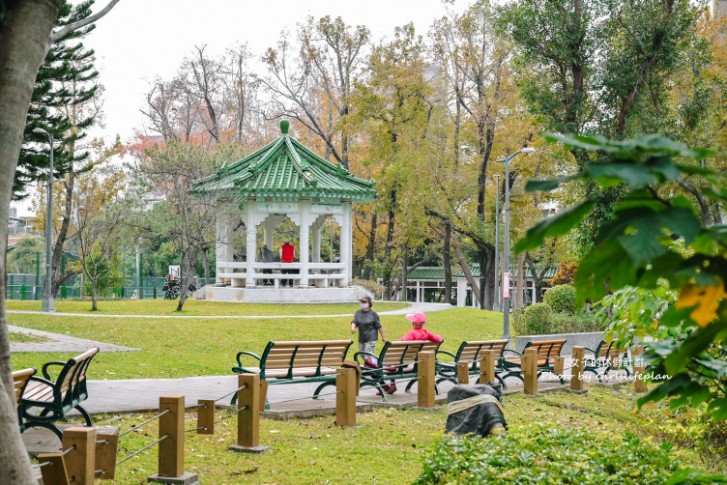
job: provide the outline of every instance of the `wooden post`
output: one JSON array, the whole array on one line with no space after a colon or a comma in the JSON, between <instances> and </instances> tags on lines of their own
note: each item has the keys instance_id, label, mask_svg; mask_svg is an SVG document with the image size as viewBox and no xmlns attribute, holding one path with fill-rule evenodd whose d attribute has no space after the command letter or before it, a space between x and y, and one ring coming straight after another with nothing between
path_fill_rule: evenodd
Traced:
<instances>
[{"instance_id":1,"label":"wooden post","mask_svg":"<svg viewBox=\"0 0 727 485\"><path fill-rule=\"evenodd\" d=\"M456 362L456 368L457 384L469 384L469 362Z\"/></svg>"},{"instance_id":2,"label":"wooden post","mask_svg":"<svg viewBox=\"0 0 727 485\"><path fill-rule=\"evenodd\" d=\"M259 382L259 410L265 410L269 409L269 404L268 406L267 399L268 387L269 383L265 380Z\"/></svg>"},{"instance_id":3,"label":"wooden post","mask_svg":"<svg viewBox=\"0 0 727 485\"><path fill-rule=\"evenodd\" d=\"M115 472L118 448L118 427L104 427L97 428L95 458L95 468L97 472L96 478L103 480L110 480L115 479Z\"/></svg>"},{"instance_id":4,"label":"wooden post","mask_svg":"<svg viewBox=\"0 0 727 485\"><path fill-rule=\"evenodd\" d=\"M191 480L197 480L197 475L184 471L184 452L185 436L184 429L185 401L184 396L176 395L160 396L160 403L159 407L160 413L167 411L159 420L159 438L164 440L159 442L158 459L158 473L147 478L147 481L165 483L195 483Z\"/></svg>"},{"instance_id":5,"label":"wooden post","mask_svg":"<svg viewBox=\"0 0 727 485\"><path fill-rule=\"evenodd\" d=\"M260 393L261 385L259 375L255 374L244 374L238 376L238 387L240 387L238 394L238 423L237 444L228 448L233 451L251 453L261 453L269 447L263 447L259 445L259 431Z\"/></svg>"},{"instance_id":6,"label":"wooden post","mask_svg":"<svg viewBox=\"0 0 727 485\"><path fill-rule=\"evenodd\" d=\"M64 452L69 451L63 458L66 463L68 479L71 482L84 485L89 484L93 484L95 479L95 469L96 429L92 427L69 427L64 430L62 443Z\"/></svg>"},{"instance_id":7,"label":"wooden post","mask_svg":"<svg viewBox=\"0 0 727 485\"><path fill-rule=\"evenodd\" d=\"M583 376L585 365L585 348L582 346L574 346L572 353L571 376L570 385L570 389L576 391L582 391L584 387Z\"/></svg>"},{"instance_id":8,"label":"wooden post","mask_svg":"<svg viewBox=\"0 0 727 485\"><path fill-rule=\"evenodd\" d=\"M643 380L643 375L645 372L645 367L643 361L643 346L637 346L632 355L634 362L633 368L634 378L634 388L636 392L641 393L647 392L648 389L645 382Z\"/></svg>"},{"instance_id":9,"label":"wooden post","mask_svg":"<svg viewBox=\"0 0 727 485\"><path fill-rule=\"evenodd\" d=\"M50 464L41 467L41 474L44 484L53 485L69 485L68 477L68 473L65 465L64 458L62 453L42 453L37 456L38 461L42 464L49 462Z\"/></svg>"},{"instance_id":10,"label":"wooden post","mask_svg":"<svg viewBox=\"0 0 727 485\"><path fill-rule=\"evenodd\" d=\"M529 348L524 351L521 362L521 367L523 375L524 385L524 393L533 395L537 393L538 389L537 378L538 380L537 371L537 363L538 353L536 349L532 348Z\"/></svg>"},{"instance_id":11,"label":"wooden post","mask_svg":"<svg viewBox=\"0 0 727 485\"><path fill-rule=\"evenodd\" d=\"M215 415L215 406L216 404L214 400L198 400L198 405L200 406L197 410L197 434L214 435Z\"/></svg>"},{"instance_id":12,"label":"wooden post","mask_svg":"<svg viewBox=\"0 0 727 485\"><path fill-rule=\"evenodd\" d=\"M417 407L430 408L434 407L435 401L435 361L434 352L430 351L418 352L418 387L417 385L418 396Z\"/></svg>"},{"instance_id":13,"label":"wooden post","mask_svg":"<svg viewBox=\"0 0 727 485\"><path fill-rule=\"evenodd\" d=\"M361 378L362 373L360 364L355 361L347 361L349 360L343 362L342 367L345 368L350 368L354 369L356 374L355 379L356 396L359 397Z\"/></svg>"},{"instance_id":14,"label":"wooden post","mask_svg":"<svg viewBox=\"0 0 727 485\"><path fill-rule=\"evenodd\" d=\"M336 398L336 424L339 426L354 426L356 423L356 370L353 368L340 368L336 377L336 387L337 391Z\"/></svg>"},{"instance_id":15,"label":"wooden post","mask_svg":"<svg viewBox=\"0 0 727 485\"><path fill-rule=\"evenodd\" d=\"M480 362L480 376L479 380L480 384L490 384L496 381L495 366L496 356L496 352L493 350L485 350L481 352L482 358Z\"/></svg>"}]
</instances>

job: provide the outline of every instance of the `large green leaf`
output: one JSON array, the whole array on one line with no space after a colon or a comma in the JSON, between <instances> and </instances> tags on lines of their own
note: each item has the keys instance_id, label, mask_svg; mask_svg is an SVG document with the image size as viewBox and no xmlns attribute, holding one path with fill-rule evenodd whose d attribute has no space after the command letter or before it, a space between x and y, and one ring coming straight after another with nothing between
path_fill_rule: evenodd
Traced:
<instances>
[{"instance_id":1,"label":"large green leaf","mask_svg":"<svg viewBox=\"0 0 727 485\"><path fill-rule=\"evenodd\" d=\"M579 204L561 212L555 216L544 220L529 229L524 237L516 244L514 248L516 252L531 250L543 245L545 238L564 234L581 222L586 215L590 212L594 205L593 201L585 201Z\"/></svg>"},{"instance_id":2,"label":"large green leaf","mask_svg":"<svg viewBox=\"0 0 727 485\"><path fill-rule=\"evenodd\" d=\"M587 301L595 302L599 300L610 291L614 291L627 285L634 285L637 280L637 268L626 251L617 240L611 240L603 243L594 248L587 256L582 259L575 276L575 281L577 300L579 305Z\"/></svg>"}]
</instances>

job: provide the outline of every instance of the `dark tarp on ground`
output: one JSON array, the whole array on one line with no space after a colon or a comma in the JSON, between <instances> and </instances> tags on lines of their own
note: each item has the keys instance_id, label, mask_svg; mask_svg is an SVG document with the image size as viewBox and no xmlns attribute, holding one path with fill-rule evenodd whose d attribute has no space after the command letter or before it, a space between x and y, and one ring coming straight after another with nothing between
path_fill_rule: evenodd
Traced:
<instances>
[{"instance_id":1,"label":"dark tarp on ground","mask_svg":"<svg viewBox=\"0 0 727 485\"><path fill-rule=\"evenodd\" d=\"M448 392L448 413L446 425L446 432L459 435L474 434L485 437L489 435L492 427L498 424L507 427L504 415L501 410L502 396L501 386L497 384L491 385L457 385Z\"/></svg>"}]
</instances>

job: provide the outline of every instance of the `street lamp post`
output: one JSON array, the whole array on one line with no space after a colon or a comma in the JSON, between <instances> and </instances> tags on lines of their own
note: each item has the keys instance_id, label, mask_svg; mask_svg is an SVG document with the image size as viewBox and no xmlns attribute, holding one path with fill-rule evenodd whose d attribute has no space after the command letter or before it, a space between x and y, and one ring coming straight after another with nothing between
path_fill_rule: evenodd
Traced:
<instances>
[{"instance_id":1,"label":"street lamp post","mask_svg":"<svg viewBox=\"0 0 727 485\"><path fill-rule=\"evenodd\" d=\"M54 140L52 135L47 131L41 128L36 128L32 131L37 134L43 134L47 136L50 144L50 169L48 183L47 208L45 235L46 242L45 282L43 290L42 311L47 312L53 312L55 311L52 293L52 213L54 161Z\"/></svg>"},{"instance_id":2,"label":"street lamp post","mask_svg":"<svg viewBox=\"0 0 727 485\"><path fill-rule=\"evenodd\" d=\"M505 271L503 271L502 292L503 302L503 338L510 339L510 324L509 320L510 306L510 275L509 271L510 267L509 261L510 239L510 179L509 175L510 163L515 157L521 153L529 154L536 150L531 147L525 147L497 162L504 163L505 205L504 209L505 213L504 241L503 258L503 263L505 266Z\"/></svg>"},{"instance_id":3,"label":"street lamp post","mask_svg":"<svg viewBox=\"0 0 727 485\"><path fill-rule=\"evenodd\" d=\"M500 210L499 201L500 179L500 175L495 173L494 177L496 180L496 211L495 234L495 263L494 263L496 275L494 287L495 302L494 300L495 310L500 310L501 307L500 302L501 302L499 285L500 277L499 252L500 248L499 223Z\"/></svg>"}]
</instances>

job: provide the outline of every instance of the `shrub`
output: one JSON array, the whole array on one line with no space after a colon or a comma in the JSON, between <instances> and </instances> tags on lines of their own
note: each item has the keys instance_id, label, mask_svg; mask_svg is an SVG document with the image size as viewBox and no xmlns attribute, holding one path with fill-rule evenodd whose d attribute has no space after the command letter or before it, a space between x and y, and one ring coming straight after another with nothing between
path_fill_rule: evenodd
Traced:
<instances>
[{"instance_id":1,"label":"shrub","mask_svg":"<svg viewBox=\"0 0 727 485\"><path fill-rule=\"evenodd\" d=\"M553 312L550 306L544 303L537 303L529 306L525 311L526 330L528 334L536 334L551 333L554 323Z\"/></svg>"},{"instance_id":2,"label":"shrub","mask_svg":"<svg viewBox=\"0 0 727 485\"><path fill-rule=\"evenodd\" d=\"M621 439L606 439L594 441L593 434L581 429L549 428L540 424L521 427L513 432L488 439L476 437L444 437L436 444L432 453L424 459L424 471L415 483L421 485L446 483L451 484L491 483L504 484L539 484L552 483L593 485L610 484L666 484L670 477L677 480L689 474L692 479L700 473L682 468L680 463L670 452L670 445L655 446L628 434ZM693 481L689 483L708 483Z\"/></svg>"},{"instance_id":3,"label":"shrub","mask_svg":"<svg viewBox=\"0 0 727 485\"><path fill-rule=\"evenodd\" d=\"M374 280L353 279L351 284L355 286L360 286L367 290L373 294L375 300L382 300L386 288Z\"/></svg>"},{"instance_id":4,"label":"shrub","mask_svg":"<svg viewBox=\"0 0 727 485\"><path fill-rule=\"evenodd\" d=\"M571 333L592 332L605 330L607 326L597 320L594 315L586 311L582 311L574 315L565 313L555 313L553 316L553 322L552 333Z\"/></svg>"},{"instance_id":5,"label":"shrub","mask_svg":"<svg viewBox=\"0 0 727 485\"><path fill-rule=\"evenodd\" d=\"M571 315L575 314L576 306L576 300L575 295L576 291L574 286L568 285L558 285L546 290L544 297L544 302L550 306L554 312L561 313L566 313Z\"/></svg>"},{"instance_id":6,"label":"shrub","mask_svg":"<svg viewBox=\"0 0 727 485\"><path fill-rule=\"evenodd\" d=\"M521 307L513 310L511 316L511 320L512 326L516 334L521 335L526 335L528 332L527 327L527 323L525 315L526 307Z\"/></svg>"}]
</instances>

